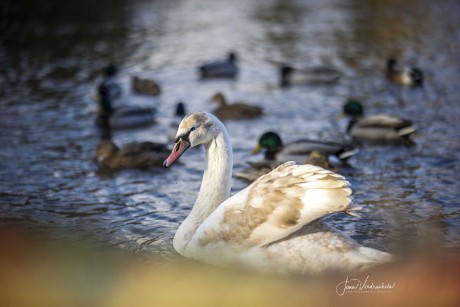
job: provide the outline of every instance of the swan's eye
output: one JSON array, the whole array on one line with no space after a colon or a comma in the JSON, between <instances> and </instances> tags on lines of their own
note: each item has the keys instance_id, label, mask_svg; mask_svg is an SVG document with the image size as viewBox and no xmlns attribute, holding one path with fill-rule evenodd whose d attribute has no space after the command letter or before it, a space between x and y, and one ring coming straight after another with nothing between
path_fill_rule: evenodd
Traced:
<instances>
[{"instance_id":1,"label":"swan's eye","mask_svg":"<svg viewBox=\"0 0 460 307\"><path fill-rule=\"evenodd\" d=\"M196 128L197 127L192 127L191 129L190 127L190 132L194 131Z\"/></svg>"}]
</instances>

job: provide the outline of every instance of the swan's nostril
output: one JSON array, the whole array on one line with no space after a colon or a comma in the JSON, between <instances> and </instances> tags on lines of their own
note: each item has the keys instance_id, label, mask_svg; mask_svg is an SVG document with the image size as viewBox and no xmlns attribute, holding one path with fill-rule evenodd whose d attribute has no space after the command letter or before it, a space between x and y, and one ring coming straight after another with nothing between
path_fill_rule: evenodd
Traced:
<instances>
[{"instance_id":1,"label":"swan's nostril","mask_svg":"<svg viewBox=\"0 0 460 307\"><path fill-rule=\"evenodd\" d=\"M181 141L179 138L179 141L176 143L174 148L173 151L176 152L179 150Z\"/></svg>"}]
</instances>

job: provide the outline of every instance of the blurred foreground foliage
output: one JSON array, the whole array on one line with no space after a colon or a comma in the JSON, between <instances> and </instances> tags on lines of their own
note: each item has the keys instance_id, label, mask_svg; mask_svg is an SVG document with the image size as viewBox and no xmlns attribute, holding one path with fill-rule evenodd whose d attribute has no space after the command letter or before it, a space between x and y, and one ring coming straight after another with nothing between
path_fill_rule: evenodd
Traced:
<instances>
[{"instance_id":1,"label":"blurred foreground foliage","mask_svg":"<svg viewBox=\"0 0 460 307\"><path fill-rule=\"evenodd\" d=\"M458 257L460 250L438 251L426 251L416 256L405 257L397 262L362 274L348 274L349 279L355 278L364 281L368 275L368 280L377 283L386 282L395 284L390 293L363 292L338 295L336 291L337 285L346 279L348 275L308 276L269 276L234 270L222 269L191 261L160 260L116 255L112 251L99 249L88 243L65 245L57 244L22 231L10 228L0 230L0 306L105 306L109 307L128 306L332 306L355 306L359 305L400 306L408 304L419 306L460 306L460 261Z\"/></svg>"}]
</instances>

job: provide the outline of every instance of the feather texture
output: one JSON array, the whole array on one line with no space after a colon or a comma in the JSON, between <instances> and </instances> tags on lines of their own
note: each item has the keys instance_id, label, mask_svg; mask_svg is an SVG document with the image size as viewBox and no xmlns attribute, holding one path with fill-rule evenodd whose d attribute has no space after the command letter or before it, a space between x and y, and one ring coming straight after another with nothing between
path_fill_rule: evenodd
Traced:
<instances>
[{"instance_id":1,"label":"feather texture","mask_svg":"<svg viewBox=\"0 0 460 307\"><path fill-rule=\"evenodd\" d=\"M184 118L178 129L176 146L164 165L169 166L186 150L188 143L191 147L201 144L205 146L207 153L207 162L198 198L190 214L180 226L174 238L174 247L182 255L218 265L228 266L237 265L254 268L261 271L307 273L317 274L332 270L360 270L392 259L390 254L369 248L364 248L351 239L317 220L327 215L339 212L351 213L359 208L351 206L351 188L343 176L317 166L309 165L298 165L294 162L286 162L267 174L260 177L248 187L229 197L232 156L230 140L223 124L214 116L208 113L195 113Z\"/></svg>"}]
</instances>

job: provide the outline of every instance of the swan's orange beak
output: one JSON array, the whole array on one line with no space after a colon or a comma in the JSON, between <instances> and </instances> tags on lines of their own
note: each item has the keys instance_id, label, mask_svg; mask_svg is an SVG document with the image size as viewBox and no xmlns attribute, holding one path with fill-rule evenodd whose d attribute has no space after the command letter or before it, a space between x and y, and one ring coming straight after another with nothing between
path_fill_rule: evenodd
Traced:
<instances>
[{"instance_id":1,"label":"swan's orange beak","mask_svg":"<svg viewBox=\"0 0 460 307\"><path fill-rule=\"evenodd\" d=\"M190 143L182 139L179 139L176 143L171 153L168 158L164 161L163 166L167 168L173 164L190 146Z\"/></svg>"}]
</instances>

